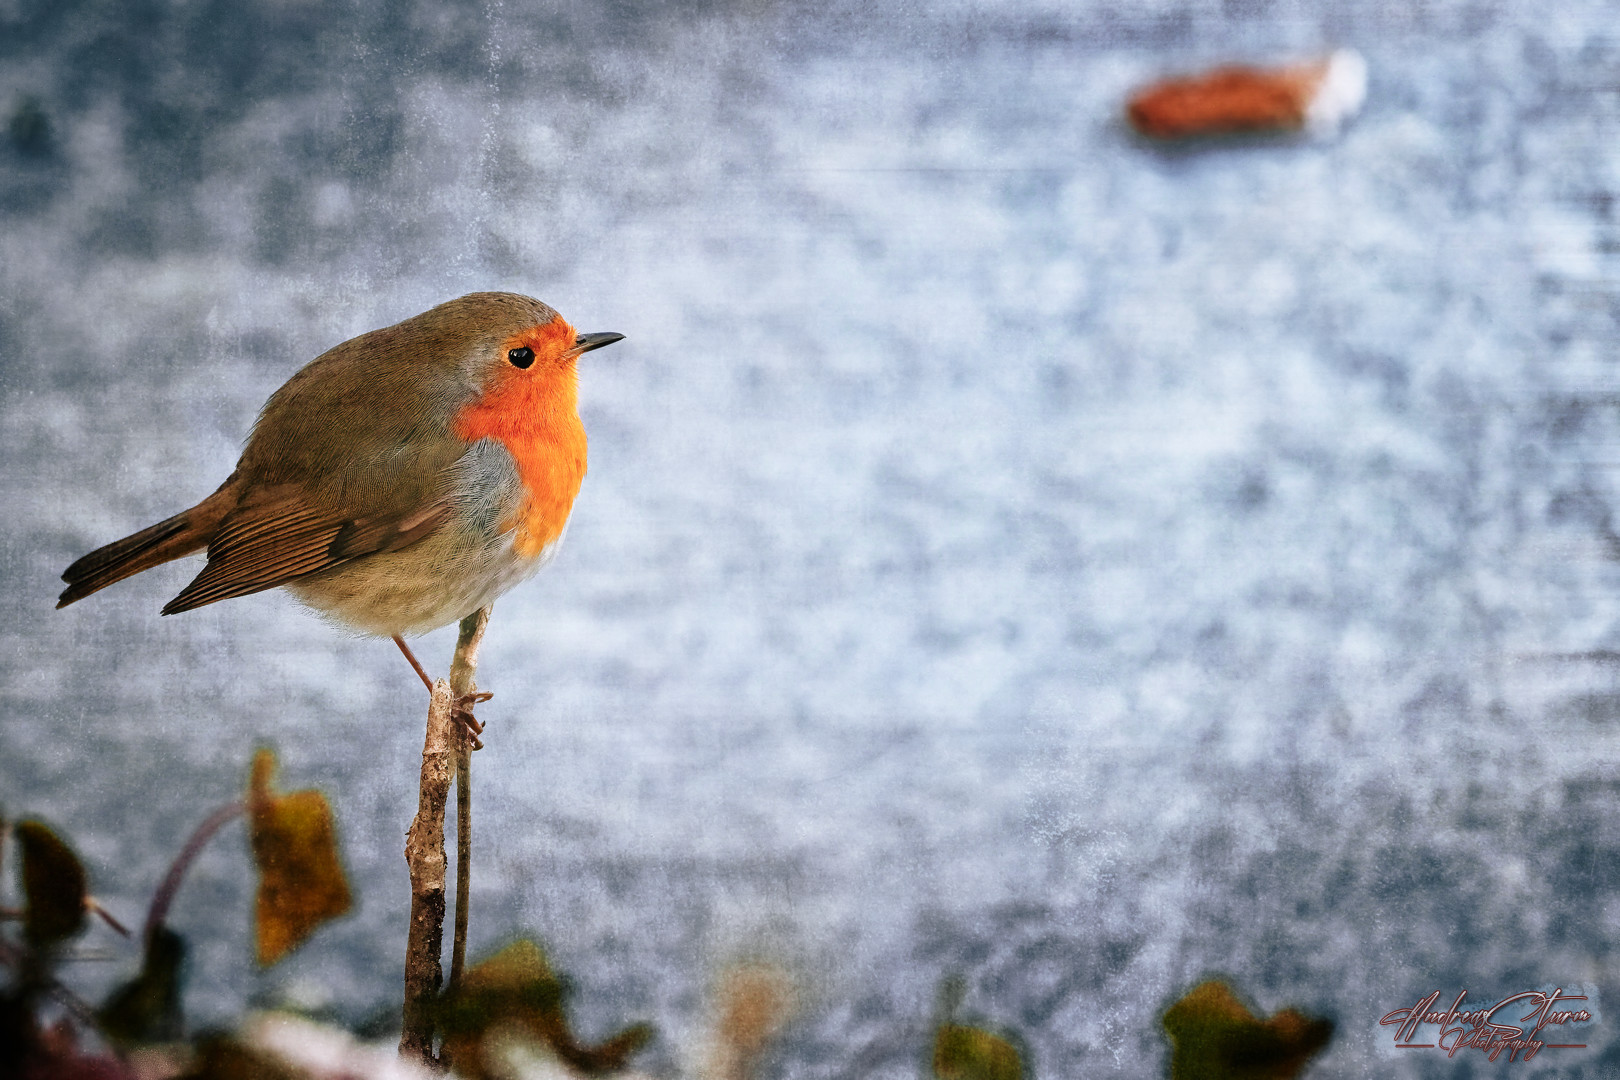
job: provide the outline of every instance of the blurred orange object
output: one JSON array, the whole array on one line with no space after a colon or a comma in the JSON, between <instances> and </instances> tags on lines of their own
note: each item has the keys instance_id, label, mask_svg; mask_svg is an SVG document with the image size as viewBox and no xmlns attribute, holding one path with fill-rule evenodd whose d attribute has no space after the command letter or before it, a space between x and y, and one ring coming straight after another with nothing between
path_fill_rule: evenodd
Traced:
<instances>
[{"instance_id":1,"label":"blurred orange object","mask_svg":"<svg viewBox=\"0 0 1620 1080\"><path fill-rule=\"evenodd\" d=\"M1301 130L1330 132L1359 109L1365 97L1366 65L1358 53L1343 49L1319 61L1273 68L1225 66L1200 75L1162 80L1134 94L1126 110L1133 126L1145 136L1164 139L1249 132Z\"/></svg>"}]
</instances>

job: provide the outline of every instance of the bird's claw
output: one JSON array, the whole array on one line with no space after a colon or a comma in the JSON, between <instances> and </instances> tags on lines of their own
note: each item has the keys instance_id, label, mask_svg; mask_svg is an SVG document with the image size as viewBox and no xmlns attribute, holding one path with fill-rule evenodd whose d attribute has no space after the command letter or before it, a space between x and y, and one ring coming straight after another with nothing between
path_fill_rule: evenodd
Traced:
<instances>
[{"instance_id":1,"label":"bird's claw","mask_svg":"<svg viewBox=\"0 0 1620 1080\"><path fill-rule=\"evenodd\" d=\"M483 743L479 738L485 726L475 718L473 710L475 705L492 699L494 693L486 691L480 691L467 694L457 698L452 707L452 716L461 726L466 737L471 743L471 750L483 749Z\"/></svg>"},{"instance_id":2,"label":"bird's claw","mask_svg":"<svg viewBox=\"0 0 1620 1080\"><path fill-rule=\"evenodd\" d=\"M454 709L452 713L454 719L460 724L464 738L470 741L472 750L478 750L483 748L483 743L478 737L483 729L483 725L477 721L469 711L458 709Z\"/></svg>"}]
</instances>

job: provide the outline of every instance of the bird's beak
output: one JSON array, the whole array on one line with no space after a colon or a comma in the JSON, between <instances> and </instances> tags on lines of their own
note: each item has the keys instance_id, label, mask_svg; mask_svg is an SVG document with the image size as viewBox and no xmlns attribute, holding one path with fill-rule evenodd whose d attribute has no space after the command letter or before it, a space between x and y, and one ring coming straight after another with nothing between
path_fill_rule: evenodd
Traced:
<instances>
[{"instance_id":1,"label":"bird's beak","mask_svg":"<svg viewBox=\"0 0 1620 1080\"><path fill-rule=\"evenodd\" d=\"M575 356L612 344L623 339L624 335L612 332L600 332L596 333L583 333L576 336L575 345L569 352Z\"/></svg>"}]
</instances>

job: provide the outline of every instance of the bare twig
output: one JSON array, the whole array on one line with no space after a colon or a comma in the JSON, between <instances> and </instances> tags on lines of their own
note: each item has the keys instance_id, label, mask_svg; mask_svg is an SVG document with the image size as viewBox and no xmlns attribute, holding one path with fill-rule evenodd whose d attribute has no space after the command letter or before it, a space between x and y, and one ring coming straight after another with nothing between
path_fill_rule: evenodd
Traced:
<instances>
[{"instance_id":1,"label":"bare twig","mask_svg":"<svg viewBox=\"0 0 1620 1080\"><path fill-rule=\"evenodd\" d=\"M444 814L452 772L453 699L449 681L440 679L433 684L420 775L419 808L408 833L405 852L411 884L412 898L405 971L405 995L400 1054L428 1065L434 1065L432 1005L442 982L441 956L445 898Z\"/></svg>"},{"instance_id":2,"label":"bare twig","mask_svg":"<svg viewBox=\"0 0 1620 1080\"><path fill-rule=\"evenodd\" d=\"M473 727L460 732L456 754L457 820L457 888L451 971L449 985L453 989L459 986L465 963L470 895L471 817L470 763L472 750L478 745ZM451 689L458 707L464 701L471 705L477 694L475 680L478 650L491 613L491 606L485 606L462 620L450 674Z\"/></svg>"},{"instance_id":3,"label":"bare twig","mask_svg":"<svg viewBox=\"0 0 1620 1080\"><path fill-rule=\"evenodd\" d=\"M220 828L245 812L247 803L239 801L222 806L207 818L194 832L171 865L167 874L154 895L148 911L142 935L142 948L150 948L155 932L166 920L168 910L191 863Z\"/></svg>"},{"instance_id":4,"label":"bare twig","mask_svg":"<svg viewBox=\"0 0 1620 1080\"><path fill-rule=\"evenodd\" d=\"M102 905L92 897L86 897L86 906L89 911L99 917L111 928L123 937L130 937L130 931Z\"/></svg>"}]
</instances>

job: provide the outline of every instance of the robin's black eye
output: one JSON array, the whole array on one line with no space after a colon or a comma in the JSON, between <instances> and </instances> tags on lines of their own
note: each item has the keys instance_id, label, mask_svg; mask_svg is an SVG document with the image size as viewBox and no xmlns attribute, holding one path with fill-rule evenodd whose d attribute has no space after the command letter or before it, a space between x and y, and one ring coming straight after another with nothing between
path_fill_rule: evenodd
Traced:
<instances>
[{"instance_id":1,"label":"robin's black eye","mask_svg":"<svg viewBox=\"0 0 1620 1080\"><path fill-rule=\"evenodd\" d=\"M534 351L526 346L512 349L508 353L508 361L517 368L525 369L533 364L535 357Z\"/></svg>"}]
</instances>

